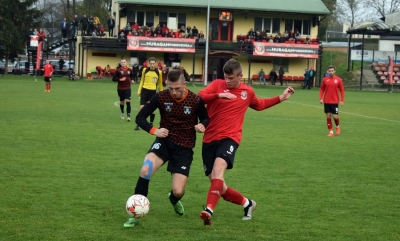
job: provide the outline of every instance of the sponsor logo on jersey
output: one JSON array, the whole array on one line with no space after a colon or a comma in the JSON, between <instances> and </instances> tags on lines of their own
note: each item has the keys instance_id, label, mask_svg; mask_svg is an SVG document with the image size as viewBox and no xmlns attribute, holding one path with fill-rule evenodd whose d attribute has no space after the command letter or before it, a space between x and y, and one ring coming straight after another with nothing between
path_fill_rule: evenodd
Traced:
<instances>
[{"instance_id":1,"label":"sponsor logo on jersey","mask_svg":"<svg viewBox=\"0 0 400 241\"><path fill-rule=\"evenodd\" d=\"M191 107L185 106L184 106L184 114L189 115L191 112Z\"/></svg>"},{"instance_id":2,"label":"sponsor logo on jersey","mask_svg":"<svg viewBox=\"0 0 400 241\"><path fill-rule=\"evenodd\" d=\"M155 77L154 76L152 81L155 83L156 83L158 78Z\"/></svg>"},{"instance_id":3,"label":"sponsor logo on jersey","mask_svg":"<svg viewBox=\"0 0 400 241\"><path fill-rule=\"evenodd\" d=\"M241 97L243 100L247 99L247 91L242 91L241 93Z\"/></svg>"},{"instance_id":4,"label":"sponsor logo on jersey","mask_svg":"<svg viewBox=\"0 0 400 241\"><path fill-rule=\"evenodd\" d=\"M171 112L172 110L173 103L164 103L166 112Z\"/></svg>"}]
</instances>

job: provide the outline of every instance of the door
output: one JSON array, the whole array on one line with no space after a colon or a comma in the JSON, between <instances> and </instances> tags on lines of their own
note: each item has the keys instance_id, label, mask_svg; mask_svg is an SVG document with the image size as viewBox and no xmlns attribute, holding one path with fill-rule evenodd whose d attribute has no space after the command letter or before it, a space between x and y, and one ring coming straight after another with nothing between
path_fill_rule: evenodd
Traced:
<instances>
[{"instance_id":1,"label":"door","mask_svg":"<svg viewBox=\"0 0 400 241\"><path fill-rule=\"evenodd\" d=\"M214 19L210 19L209 32L210 30L209 36L211 36L211 40L216 41L232 41L233 23L232 21L220 21L217 19L212 18Z\"/></svg>"},{"instance_id":2,"label":"door","mask_svg":"<svg viewBox=\"0 0 400 241\"><path fill-rule=\"evenodd\" d=\"M231 56L209 56L208 69L208 81L211 81L215 79L224 79L223 67L228 60L231 59Z\"/></svg>"}]
</instances>

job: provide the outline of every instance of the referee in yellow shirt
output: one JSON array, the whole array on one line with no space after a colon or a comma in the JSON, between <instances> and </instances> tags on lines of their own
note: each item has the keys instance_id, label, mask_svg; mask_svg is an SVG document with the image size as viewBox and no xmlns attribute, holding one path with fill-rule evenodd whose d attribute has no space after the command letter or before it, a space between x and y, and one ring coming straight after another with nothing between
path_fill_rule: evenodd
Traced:
<instances>
[{"instance_id":1,"label":"referee in yellow shirt","mask_svg":"<svg viewBox=\"0 0 400 241\"><path fill-rule=\"evenodd\" d=\"M149 67L143 69L142 75L140 83L138 90L138 95L140 98L140 109L142 109L145 104L149 102L152 97L156 94L157 86L159 91L163 91L162 78L162 72L157 69L156 64L156 60L154 57L150 57L148 61L149 61ZM152 126L155 118L155 113L154 113L150 115L150 123ZM137 125L135 129L136 130L140 130L140 127Z\"/></svg>"}]
</instances>

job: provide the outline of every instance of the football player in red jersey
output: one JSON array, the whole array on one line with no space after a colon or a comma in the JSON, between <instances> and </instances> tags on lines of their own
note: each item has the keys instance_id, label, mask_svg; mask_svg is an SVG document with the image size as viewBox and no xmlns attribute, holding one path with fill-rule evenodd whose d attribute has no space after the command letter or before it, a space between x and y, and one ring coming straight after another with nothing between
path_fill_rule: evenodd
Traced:
<instances>
[{"instance_id":1,"label":"football player in red jersey","mask_svg":"<svg viewBox=\"0 0 400 241\"><path fill-rule=\"evenodd\" d=\"M54 69L52 65L51 65L49 60L46 60L46 64L43 66L44 76L44 80L46 84L46 88L45 92L50 92L51 86L51 78L54 71Z\"/></svg>"},{"instance_id":2,"label":"football player in red jersey","mask_svg":"<svg viewBox=\"0 0 400 241\"><path fill-rule=\"evenodd\" d=\"M329 66L328 69L329 76L325 77L322 82L320 90L320 103L324 105L324 111L326 115L327 126L329 131L328 136L330 137L334 136L332 128L332 116L334 120L336 127L336 135L340 135L339 119L338 115L339 113L338 108L339 102L342 107L344 105L345 93L344 86L341 78L335 75L335 66ZM340 93L340 101L339 98L339 91Z\"/></svg>"},{"instance_id":3,"label":"football player in red jersey","mask_svg":"<svg viewBox=\"0 0 400 241\"><path fill-rule=\"evenodd\" d=\"M124 119L124 103L126 103L127 118L127 122L131 120L130 116L131 112L131 107L130 103L131 99L131 79L133 84L134 83L133 78L133 70L127 67L127 63L125 59L121 59L120 63L121 67L118 68L115 73L115 77L119 79L118 80L117 90L120 100L121 119Z\"/></svg>"},{"instance_id":4,"label":"football player in red jersey","mask_svg":"<svg viewBox=\"0 0 400 241\"><path fill-rule=\"evenodd\" d=\"M286 88L282 95L270 98L258 98L252 88L241 82L242 75L242 66L236 59L229 59L223 68L225 80L219 79L215 80L208 86L199 93L207 106L207 110L210 120L204 135L202 151L203 163L205 170L205 175L208 176L211 182L207 197L206 208L200 213L200 217L203 221L204 225L211 225L211 218L221 196L225 200L244 207L244 213L243 220L248 220L252 219L252 213L255 209L257 205L255 201L246 198L240 193L227 185L224 179L225 170L233 168L235 154L242 137L242 129L245 113L249 107L256 110L264 110L290 98L294 91L292 87Z\"/></svg>"}]
</instances>

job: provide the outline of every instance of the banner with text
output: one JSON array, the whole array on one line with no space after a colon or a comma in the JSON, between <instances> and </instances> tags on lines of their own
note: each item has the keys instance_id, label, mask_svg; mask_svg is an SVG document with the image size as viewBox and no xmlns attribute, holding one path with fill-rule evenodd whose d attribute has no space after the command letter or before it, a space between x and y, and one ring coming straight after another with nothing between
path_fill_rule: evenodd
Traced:
<instances>
[{"instance_id":1,"label":"banner with text","mask_svg":"<svg viewBox=\"0 0 400 241\"><path fill-rule=\"evenodd\" d=\"M400 54L399 52L395 53L394 51L383 51L363 50L365 51L359 50L351 50L351 60L354 61L361 61L363 54L363 61L368 62L379 62L388 63L389 61L388 55L389 56L393 56L393 58L397 55L397 59L392 59L397 62L400 60L399 58Z\"/></svg>"},{"instance_id":2,"label":"banner with text","mask_svg":"<svg viewBox=\"0 0 400 241\"><path fill-rule=\"evenodd\" d=\"M127 36L127 50L147 51L164 52L173 52L194 53L195 51L195 39L177 38L168 38L156 37L156 38L136 36Z\"/></svg>"},{"instance_id":3,"label":"banner with text","mask_svg":"<svg viewBox=\"0 0 400 241\"><path fill-rule=\"evenodd\" d=\"M304 58L317 59L318 55L319 45L299 44L273 43L265 42L255 42L254 45L253 55L258 56L271 56L275 57L296 58Z\"/></svg>"}]
</instances>

